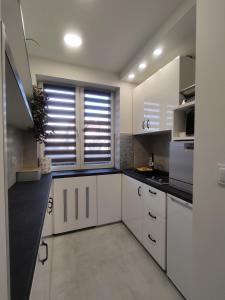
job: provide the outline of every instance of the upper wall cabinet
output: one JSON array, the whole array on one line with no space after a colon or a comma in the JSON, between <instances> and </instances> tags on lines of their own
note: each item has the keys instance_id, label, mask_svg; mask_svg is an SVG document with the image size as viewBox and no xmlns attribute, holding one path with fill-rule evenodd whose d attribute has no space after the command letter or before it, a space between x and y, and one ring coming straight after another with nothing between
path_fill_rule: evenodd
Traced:
<instances>
[{"instance_id":1,"label":"upper wall cabinet","mask_svg":"<svg viewBox=\"0 0 225 300\"><path fill-rule=\"evenodd\" d=\"M188 57L178 57L169 63L141 84L134 89L133 106L133 134L140 134L160 131L171 130L173 126L173 109L179 105L179 91L195 83L195 60Z\"/></svg>"},{"instance_id":2,"label":"upper wall cabinet","mask_svg":"<svg viewBox=\"0 0 225 300\"><path fill-rule=\"evenodd\" d=\"M20 4L20 1L16 0L2 0L2 20L5 26L6 38L6 49L8 46L11 50L11 53L15 63L15 67L21 80L24 89L27 96L32 96L32 83L29 65L29 63L26 45L24 29L22 16Z\"/></svg>"}]
</instances>

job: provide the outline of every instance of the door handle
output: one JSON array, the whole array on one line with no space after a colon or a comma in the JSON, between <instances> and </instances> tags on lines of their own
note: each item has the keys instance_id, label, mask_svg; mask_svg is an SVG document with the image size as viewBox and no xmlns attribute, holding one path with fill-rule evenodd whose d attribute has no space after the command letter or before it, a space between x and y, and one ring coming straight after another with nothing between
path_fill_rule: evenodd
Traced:
<instances>
[{"instance_id":1,"label":"door handle","mask_svg":"<svg viewBox=\"0 0 225 300\"><path fill-rule=\"evenodd\" d=\"M141 191L140 193L141 189L141 186L139 186L138 189L138 196L141 197Z\"/></svg>"},{"instance_id":2,"label":"door handle","mask_svg":"<svg viewBox=\"0 0 225 300\"><path fill-rule=\"evenodd\" d=\"M177 203L178 204L182 205L182 206L192 209L193 205L192 204L187 202L184 200L178 199L173 197L169 195L167 197L172 201Z\"/></svg>"},{"instance_id":3,"label":"door handle","mask_svg":"<svg viewBox=\"0 0 225 300\"><path fill-rule=\"evenodd\" d=\"M44 259L40 259L39 254L38 257L39 262L41 262L43 266L48 259L48 244L42 240L42 242L40 246L41 247L45 247L46 251L46 257Z\"/></svg>"},{"instance_id":4,"label":"door handle","mask_svg":"<svg viewBox=\"0 0 225 300\"><path fill-rule=\"evenodd\" d=\"M147 120L147 128L150 129L150 120Z\"/></svg>"},{"instance_id":5,"label":"door handle","mask_svg":"<svg viewBox=\"0 0 225 300\"><path fill-rule=\"evenodd\" d=\"M145 126L146 121L144 120L143 119L142 126L143 131L146 127Z\"/></svg>"},{"instance_id":6,"label":"door handle","mask_svg":"<svg viewBox=\"0 0 225 300\"><path fill-rule=\"evenodd\" d=\"M157 195L157 192L153 192L150 188L149 191L149 192L154 195Z\"/></svg>"},{"instance_id":7,"label":"door handle","mask_svg":"<svg viewBox=\"0 0 225 300\"><path fill-rule=\"evenodd\" d=\"M150 234L148 234L148 238L154 243L156 243L156 240L153 238L152 238Z\"/></svg>"},{"instance_id":8,"label":"door handle","mask_svg":"<svg viewBox=\"0 0 225 300\"><path fill-rule=\"evenodd\" d=\"M50 197L49 196L48 203L47 211L49 215L53 212L53 199L54 198Z\"/></svg>"},{"instance_id":9,"label":"door handle","mask_svg":"<svg viewBox=\"0 0 225 300\"><path fill-rule=\"evenodd\" d=\"M153 216L149 210L148 215L153 219L157 219L157 218L154 214Z\"/></svg>"}]
</instances>

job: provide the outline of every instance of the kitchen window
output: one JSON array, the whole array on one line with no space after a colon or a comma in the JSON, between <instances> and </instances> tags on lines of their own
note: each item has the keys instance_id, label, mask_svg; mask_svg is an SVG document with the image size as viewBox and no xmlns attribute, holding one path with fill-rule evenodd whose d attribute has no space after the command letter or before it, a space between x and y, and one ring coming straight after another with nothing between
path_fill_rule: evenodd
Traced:
<instances>
[{"instance_id":1,"label":"kitchen window","mask_svg":"<svg viewBox=\"0 0 225 300\"><path fill-rule=\"evenodd\" d=\"M44 84L44 90L48 97L48 119L47 132L50 133L45 148L45 155L52 159L53 170L60 170L86 168L114 167L114 156L113 99L113 93L109 91L105 91L88 88L83 88L48 84Z\"/></svg>"}]
</instances>

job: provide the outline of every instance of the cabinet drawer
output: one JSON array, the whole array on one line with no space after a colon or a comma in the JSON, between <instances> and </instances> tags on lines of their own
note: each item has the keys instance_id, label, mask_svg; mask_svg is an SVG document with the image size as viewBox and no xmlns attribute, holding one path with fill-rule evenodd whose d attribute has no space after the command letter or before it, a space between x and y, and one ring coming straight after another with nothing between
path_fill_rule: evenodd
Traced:
<instances>
[{"instance_id":1,"label":"cabinet drawer","mask_svg":"<svg viewBox=\"0 0 225 300\"><path fill-rule=\"evenodd\" d=\"M150 220L146 218L145 217L143 224L143 245L152 256L165 271L166 267L166 243L165 238L166 234L166 224L164 219L159 218L155 221Z\"/></svg>"},{"instance_id":2,"label":"cabinet drawer","mask_svg":"<svg viewBox=\"0 0 225 300\"><path fill-rule=\"evenodd\" d=\"M159 190L152 187L144 184L143 186L144 202L144 210L149 210L152 214L160 217L164 219L166 218L166 194L163 192L159 191Z\"/></svg>"}]
</instances>

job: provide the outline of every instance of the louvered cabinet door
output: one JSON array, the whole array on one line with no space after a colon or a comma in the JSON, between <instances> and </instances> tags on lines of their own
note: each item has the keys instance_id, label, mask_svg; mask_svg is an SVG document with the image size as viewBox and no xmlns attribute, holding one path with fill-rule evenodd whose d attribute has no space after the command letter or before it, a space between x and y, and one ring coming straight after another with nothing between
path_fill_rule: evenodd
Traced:
<instances>
[{"instance_id":1,"label":"louvered cabinet door","mask_svg":"<svg viewBox=\"0 0 225 300\"><path fill-rule=\"evenodd\" d=\"M81 177L58 179L54 179L54 233L56 234L75 230L93 226L97 225L97 218L96 195L96 176L91 176L89 177Z\"/></svg>"}]
</instances>

